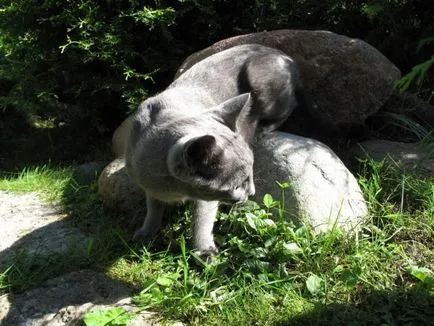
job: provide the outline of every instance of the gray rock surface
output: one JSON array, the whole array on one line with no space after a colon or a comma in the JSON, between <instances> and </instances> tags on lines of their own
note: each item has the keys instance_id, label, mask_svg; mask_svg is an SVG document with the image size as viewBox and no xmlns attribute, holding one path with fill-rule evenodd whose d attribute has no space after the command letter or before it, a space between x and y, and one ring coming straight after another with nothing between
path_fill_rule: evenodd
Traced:
<instances>
[{"instance_id":1,"label":"gray rock surface","mask_svg":"<svg viewBox=\"0 0 434 326\"><path fill-rule=\"evenodd\" d=\"M275 31L265 32L242 35L220 41L203 50L193 54L186 59L181 66L176 76L180 75L195 63L210 55L236 45L248 43L256 43L277 48L294 58L298 63L305 88L319 107L315 113L315 118L321 122L322 126L333 130L363 123L366 118L377 111L391 95L396 81L400 78L400 72L391 62L372 46L363 41L326 31L286 30L277 30ZM283 130L292 131L297 128L299 121L294 121L291 125L291 117Z\"/></svg>"},{"instance_id":2,"label":"gray rock surface","mask_svg":"<svg viewBox=\"0 0 434 326\"><path fill-rule=\"evenodd\" d=\"M77 243L81 246L86 246L88 238L77 229L69 225L64 219L67 215L59 204L42 204L40 197L37 193L15 194L0 191L0 268L5 267L12 258L18 253L24 251L28 254L34 256L46 256L52 253L64 253L73 246L77 249Z\"/></svg>"},{"instance_id":3,"label":"gray rock surface","mask_svg":"<svg viewBox=\"0 0 434 326\"><path fill-rule=\"evenodd\" d=\"M106 166L100 175L98 182L98 192L100 197L107 206L124 211L129 211L134 210L138 207L145 204L146 201L145 192L135 184L131 182L126 171L124 160L123 158L117 158Z\"/></svg>"},{"instance_id":4,"label":"gray rock surface","mask_svg":"<svg viewBox=\"0 0 434 326\"><path fill-rule=\"evenodd\" d=\"M316 231L327 231L333 228L335 224L345 231L351 231L359 226L363 221L368 212L366 203L356 179L332 150L318 141L282 132L274 132L260 139L257 143L254 150L255 156L255 177L256 193L253 199L260 202L265 194L270 193L276 200L282 197L282 191L276 183L289 183L290 187L284 190L285 208L287 215L296 222L304 221L310 223Z\"/></svg>"},{"instance_id":5,"label":"gray rock surface","mask_svg":"<svg viewBox=\"0 0 434 326\"><path fill-rule=\"evenodd\" d=\"M9 326L52 326L83 325L81 319L88 312L100 309L107 309L111 307L121 307L128 311L133 311L137 309L130 303L131 289L119 282L108 278L104 274L89 270L80 270L46 281L39 287L18 295L11 294L0 297L0 325ZM151 320L152 314L144 312L137 316L136 320L132 321L129 325L141 325L145 326L158 325Z\"/></svg>"},{"instance_id":6,"label":"gray rock surface","mask_svg":"<svg viewBox=\"0 0 434 326\"><path fill-rule=\"evenodd\" d=\"M86 185L90 184L95 181L97 177L100 173L104 167L104 163L98 162L93 161L91 162L83 163L75 168L73 176L74 180L80 185Z\"/></svg>"},{"instance_id":7,"label":"gray rock surface","mask_svg":"<svg viewBox=\"0 0 434 326\"><path fill-rule=\"evenodd\" d=\"M434 144L414 143L407 143L384 140L369 140L357 144L351 151L351 155L361 158L365 158L370 157L377 161L387 160L388 162L402 167L409 171L425 177L434 177Z\"/></svg>"}]
</instances>

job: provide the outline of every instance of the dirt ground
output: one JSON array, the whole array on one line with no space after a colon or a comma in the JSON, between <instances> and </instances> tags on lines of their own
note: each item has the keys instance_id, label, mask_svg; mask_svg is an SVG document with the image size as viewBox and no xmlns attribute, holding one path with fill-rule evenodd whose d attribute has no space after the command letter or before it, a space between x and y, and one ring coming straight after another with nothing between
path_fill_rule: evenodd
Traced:
<instances>
[{"instance_id":1,"label":"dirt ground","mask_svg":"<svg viewBox=\"0 0 434 326\"><path fill-rule=\"evenodd\" d=\"M119 306L128 311L136 309L130 304L132 290L122 283L108 278L102 273L89 270L80 270L48 280L37 287L22 293L0 295L0 326L20 326L24 325L47 326L83 325L81 318L86 312L96 309ZM70 226L65 218L66 216L60 204L49 204L41 200L40 196L36 193L17 194L5 192L0 192L0 273L4 272L10 265L13 258L24 251L29 258L35 255L41 256L65 252L71 245L84 244L90 239L77 229ZM158 325L151 318L151 313L143 312L129 325Z\"/></svg>"}]
</instances>

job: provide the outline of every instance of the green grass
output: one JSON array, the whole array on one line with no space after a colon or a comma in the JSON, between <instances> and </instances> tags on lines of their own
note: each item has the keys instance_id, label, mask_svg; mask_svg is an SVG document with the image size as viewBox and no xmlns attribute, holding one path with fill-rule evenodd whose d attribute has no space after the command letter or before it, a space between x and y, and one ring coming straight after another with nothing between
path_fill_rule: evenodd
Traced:
<instances>
[{"instance_id":1,"label":"green grass","mask_svg":"<svg viewBox=\"0 0 434 326\"><path fill-rule=\"evenodd\" d=\"M45 199L52 200L57 200L61 199L67 186L70 182L72 177L72 168L54 168L46 165L41 167L27 168L19 173L6 173L0 174L0 190L19 193L32 192L39 192Z\"/></svg>"},{"instance_id":2,"label":"green grass","mask_svg":"<svg viewBox=\"0 0 434 326\"><path fill-rule=\"evenodd\" d=\"M358 179L369 205L369 220L357 236L348 237L336 230L327 234L313 235L309 226L296 226L279 218L282 212L278 201L267 196L262 203L220 214L215 233L221 251L212 264L204 265L188 250L190 212L183 210L172 216L172 223L165 228L158 240L148 249L131 242L130 237L138 222L132 222L129 217L105 210L96 195L96 184L79 185L73 180L71 169L48 168L27 170L19 175L0 180L0 189L12 191L40 191L63 202L70 212L70 221L92 237L92 242L86 249L71 256L53 257L48 261L22 257L10 268L0 272L0 292L19 291L36 285L43 280L71 269L92 268L105 271L108 276L130 284L137 290L133 301L138 307L155 311L164 317L163 322L178 321L193 325L354 325L395 324L418 325L428 324L434 320L434 180L417 177L392 164L367 160L361 166ZM89 315L87 320L109 320L114 316L120 316L122 322L131 317L117 310Z\"/></svg>"}]
</instances>

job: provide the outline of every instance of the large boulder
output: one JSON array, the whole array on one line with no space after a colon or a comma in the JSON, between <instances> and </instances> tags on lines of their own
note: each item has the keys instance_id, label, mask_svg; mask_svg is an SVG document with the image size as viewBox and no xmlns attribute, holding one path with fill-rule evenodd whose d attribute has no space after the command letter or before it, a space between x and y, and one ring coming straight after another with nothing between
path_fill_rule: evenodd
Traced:
<instances>
[{"instance_id":1,"label":"large boulder","mask_svg":"<svg viewBox=\"0 0 434 326\"><path fill-rule=\"evenodd\" d=\"M282 190L277 183L289 183L289 188L283 189L285 208L286 213L290 219L298 223L307 222L318 232L331 230L335 225L345 231L351 231L357 228L363 221L368 212L366 203L356 179L331 149L319 141L281 132L274 132L259 139L255 147L255 177L256 193L253 199L259 202L265 194L269 193L275 198L281 198Z\"/></svg>"},{"instance_id":2,"label":"large boulder","mask_svg":"<svg viewBox=\"0 0 434 326\"><path fill-rule=\"evenodd\" d=\"M395 83L400 77L400 71L384 56L372 46L361 40L325 31L287 30L272 31L242 35L220 41L203 50L193 54L184 61L177 73L175 78L201 60L213 54L236 45L251 43L261 44L279 49L292 57L297 61L306 91L317 105L313 106L315 118L320 124L319 128L324 128L329 131L345 130L354 125L362 124L367 117L378 111L392 93ZM296 132L308 136L315 134L301 128L296 113L294 117L289 119L287 124L282 130ZM306 130L312 124L308 121L304 123L305 117L300 117Z\"/></svg>"},{"instance_id":3,"label":"large boulder","mask_svg":"<svg viewBox=\"0 0 434 326\"><path fill-rule=\"evenodd\" d=\"M329 231L336 225L345 231L352 231L363 222L363 218L367 213L367 207L360 189L354 177L332 151L328 147L317 141L310 139L281 132L274 132L259 139L254 148L255 158L255 176L256 194L253 200L261 202L264 195L269 193L276 199L281 198L281 191L276 182L287 182L291 185L285 192L285 208L288 218L297 223L307 222L311 224L316 231ZM114 205L118 205L120 209L131 207L133 203L143 202L144 192L136 192L140 190L129 180L125 170L123 158L118 158L109 165L100 176L99 183L100 187L105 186L106 190L100 190L99 192L104 201Z\"/></svg>"}]
</instances>

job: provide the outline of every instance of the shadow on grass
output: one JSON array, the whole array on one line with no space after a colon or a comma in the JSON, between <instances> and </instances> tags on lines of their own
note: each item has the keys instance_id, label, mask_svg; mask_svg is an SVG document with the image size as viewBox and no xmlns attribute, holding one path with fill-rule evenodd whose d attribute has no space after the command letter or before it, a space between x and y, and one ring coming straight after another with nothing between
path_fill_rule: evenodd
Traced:
<instances>
[{"instance_id":1,"label":"shadow on grass","mask_svg":"<svg viewBox=\"0 0 434 326\"><path fill-rule=\"evenodd\" d=\"M51 128L36 128L29 125L24 117L9 116L0 110L0 173L9 172L19 172L30 166L40 166L49 164L68 165L72 162L80 163L97 159L108 159L111 154L110 142L111 136L111 132L101 133L93 126L91 125L91 121L79 121L74 124Z\"/></svg>"},{"instance_id":2,"label":"shadow on grass","mask_svg":"<svg viewBox=\"0 0 434 326\"><path fill-rule=\"evenodd\" d=\"M280 323L279 326L300 325L416 325L434 325L434 294L422 288L415 288L388 292L376 291L372 293L360 296L357 303L353 304L346 304L334 303L326 306L322 305L317 305L313 311L287 321Z\"/></svg>"},{"instance_id":3,"label":"shadow on grass","mask_svg":"<svg viewBox=\"0 0 434 326\"><path fill-rule=\"evenodd\" d=\"M106 209L98 199L95 181L91 184L78 184L72 178L64 190L62 200L53 206L47 205L40 206L36 205L25 207L25 202L18 200L18 205L11 209L9 219L16 218L12 223L19 223L12 231L20 230L24 236L17 235L17 239L0 252L0 325L19 325L36 323L39 318L57 314L61 308L88 302L95 304L112 304L125 297L131 296L133 291L116 280L112 280L103 274L118 258L131 255L130 239L134 229L139 225L144 213L144 208L138 208L132 215L140 218L135 219L130 216ZM9 232L7 228L0 228L0 238L3 232ZM2 296L2 291L10 295ZM25 230L27 225L32 231Z\"/></svg>"}]
</instances>

